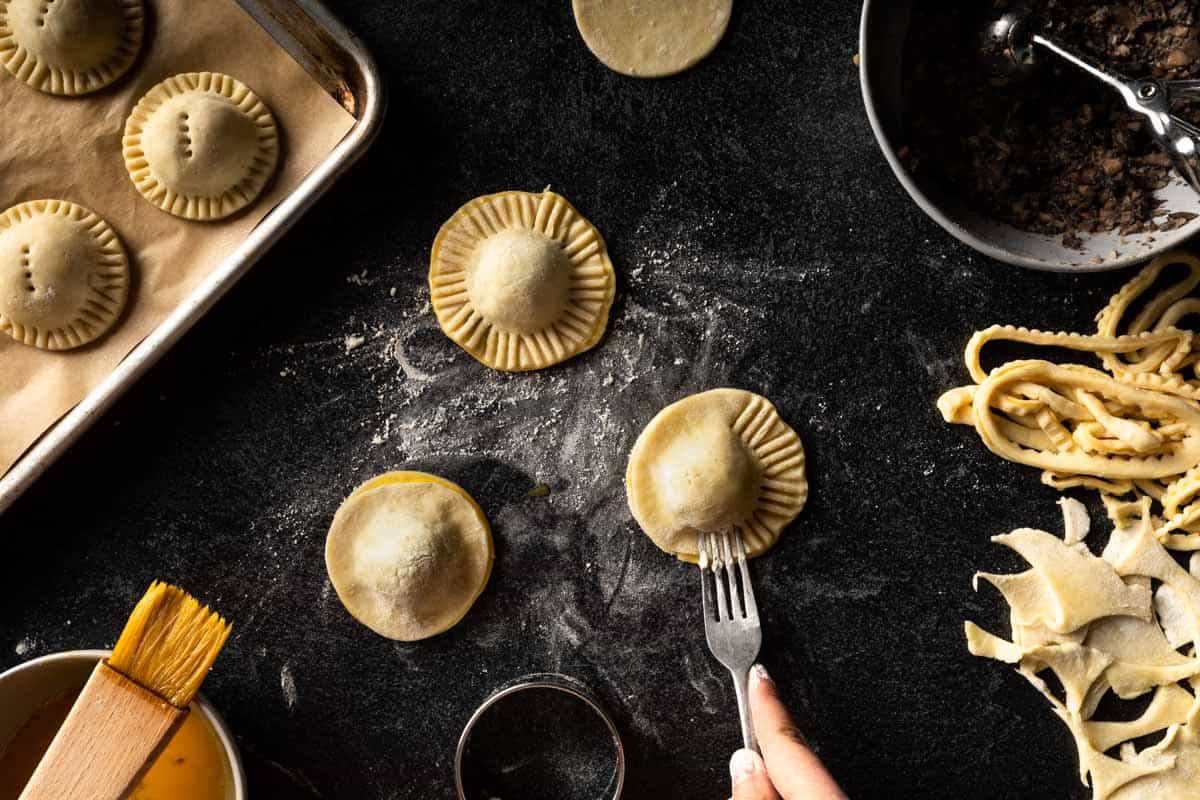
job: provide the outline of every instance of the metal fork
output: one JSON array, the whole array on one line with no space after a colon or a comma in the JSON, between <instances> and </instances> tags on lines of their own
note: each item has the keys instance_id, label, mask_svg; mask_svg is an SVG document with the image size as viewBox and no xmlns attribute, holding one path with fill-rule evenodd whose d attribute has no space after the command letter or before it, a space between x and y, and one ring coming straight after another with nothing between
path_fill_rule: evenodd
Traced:
<instances>
[{"instance_id":1,"label":"metal fork","mask_svg":"<svg viewBox=\"0 0 1200 800\"><path fill-rule=\"evenodd\" d=\"M746 560L744 545L740 533L726 531L719 533L699 533L698 544L705 632L709 649L719 662L729 670L733 678L744 745L748 749L758 751L748 701L749 669L756 661L761 645L762 635L760 621Z\"/></svg>"}]
</instances>

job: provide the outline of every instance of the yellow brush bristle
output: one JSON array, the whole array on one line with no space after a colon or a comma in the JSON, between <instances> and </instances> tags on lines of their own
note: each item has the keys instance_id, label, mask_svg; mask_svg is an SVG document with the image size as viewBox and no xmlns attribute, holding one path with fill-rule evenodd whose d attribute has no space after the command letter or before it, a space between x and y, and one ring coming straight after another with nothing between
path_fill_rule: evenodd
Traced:
<instances>
[{"instance_id":1,"label":"yellow brush bristle","mask_svg":"<svg viewBox=\"0 0 1200 800\"><path fill-rule=\"evenodd\" d=\"M179 588L155 580L134 609L108 661L109 666L178 708L185 708L195 695L230 633L230 626L225 620Z\"/></svg>"}]
</instances>

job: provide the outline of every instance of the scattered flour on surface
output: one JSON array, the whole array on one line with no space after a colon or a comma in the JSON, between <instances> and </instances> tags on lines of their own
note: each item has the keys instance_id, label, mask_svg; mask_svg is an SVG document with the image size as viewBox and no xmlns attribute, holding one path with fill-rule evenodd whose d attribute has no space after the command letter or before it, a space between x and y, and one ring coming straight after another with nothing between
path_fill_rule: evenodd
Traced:
<instances>
[{"instance_id":1,"label":"scattered flour on surface","mask_svg":"<svg viewBox=\"0 0 1200 800\"><path fill-rule=\"evenodd\" d=\"M294 678L289 664L285 664L281 667L280 674L280 679L281 689L285 703L288 709L294 708L297 702L298 697Z\"/></svg>"},{"instance_id":2,"label":"scattered flour on surface","mask_svg":"<svg viewBox=\"0 0 1200 800\"><path fill-rule=\"evenodd\" d=\"M361 436L345 466L355 478L392 469L455 470L466 464L485 466L473 491L487 495L492 480L515 484L513 499L488 510L509 562L546 557L546 550L587 556L579 565L582 581L593 584L607 603L605 615L635 616L671 585L675 562L630 560L631 521L623 488L628 449L656 411L688 394L727 384L745 368L748 345L769 320L744 284L715 288L703 277L729 268L726 257L694 244L693 231L648 230L635 232L633 241L659 243L630 253L616 266L637 289L618 294L605 337L596 348L558 367L513 375L484 368L443 334L432 311L426 288L390 287L397 279L386 270L350 276L350 284L380 286L373 302L384 307L341 322L341 333L268 351L275 368L327 387L321 411L353 413ZM585 661L619 692L635 693L624 675L607 673L608 660L594 652L596 622L577 610L571 582L534 589L514 627L538 637L555 669ZM327 520L334 511L308 495L293 497L287 508L276 507L258 526L276 542L270 557L284 573L290 538L282 532L310 530L312 519ZM707 663L684 666L704 714L711 713L723 685ZM478 626L470 635L477 646L497 645L506 634L503 626ZM280 671L280 686L289 709L297 702L295 679L287 664ZM648 709L632 709L636 727L656 737L654 714ZM765 279L770 263L741 264L746 285ZM399 646L395 657L406 670L429 666ZM323 614L339 607L327 581L318 601ZM542 483L550 488L548 497L530 501L526 490Z\"/></svg>"}]
</instances>

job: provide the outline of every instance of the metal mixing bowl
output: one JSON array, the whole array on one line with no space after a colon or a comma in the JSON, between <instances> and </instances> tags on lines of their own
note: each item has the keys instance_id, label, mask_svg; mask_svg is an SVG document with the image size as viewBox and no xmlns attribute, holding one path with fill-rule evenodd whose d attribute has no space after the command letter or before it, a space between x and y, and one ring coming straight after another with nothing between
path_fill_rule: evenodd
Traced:
<instances>
[{"instance_id":1,"label":"metal mixing bowl","mask_svg":"<svg viewBox=\"0 0 1200 800\"><path fill-rule=\"evenodd\" d=\"M985 217L965 207L961 200L947 193L932 180L908 173L897 156L897 148L905 141L906 105L903 89L905 47L914 0L864 0L860 34L860 76L865 105L874 134L892 170L914 201L934 220L956 238L985 255L1007 263L1033 269L1067 272L1088 272L1108 270L1140 263L1176 246L1200 230L1200 217L1173 231L1121 236L1115 232L1100 234L1081 234L1085 247L1080 251L1064 247L1060 236L1029 233ZM1158 192L1170 211L1200 213L1200 197L1180 178Z\"/></svg>"}]
</instances>

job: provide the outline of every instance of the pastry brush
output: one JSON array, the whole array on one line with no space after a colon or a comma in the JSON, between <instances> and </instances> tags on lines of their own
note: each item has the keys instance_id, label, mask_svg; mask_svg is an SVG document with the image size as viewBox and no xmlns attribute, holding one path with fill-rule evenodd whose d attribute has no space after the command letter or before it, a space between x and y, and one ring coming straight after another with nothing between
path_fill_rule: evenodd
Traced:
<instances>
[{"instance_id":1,"label":"pastry brush","mask_svg":"<svg viewBox=\"0 0 1200 800\"><path fill-rule=\"evenodd\" d=\"M98 664L24 790L19 800L118 800L126 796L187 714L187 709L229 635L230 627L226 621L179 588L155 581L135 607L110 657Z\"/></svg>"}]
</instances>

